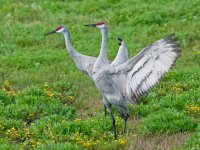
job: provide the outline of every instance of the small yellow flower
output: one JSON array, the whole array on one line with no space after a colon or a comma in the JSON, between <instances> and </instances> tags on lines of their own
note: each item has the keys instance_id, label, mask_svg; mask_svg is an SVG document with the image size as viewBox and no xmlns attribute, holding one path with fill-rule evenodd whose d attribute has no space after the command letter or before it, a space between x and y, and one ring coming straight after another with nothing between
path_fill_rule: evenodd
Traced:
<instances>
[{"instance_id":1,"label":"small yellow flower","mask_svg":"<svg viewBox=\"0 0 200 150\"><path fill-rule=\"evenodd\" d=\"M200 51L199 51L194 54L200 54Z\"/></svg>"},{"instance_id":2,"label":"small yellow flower","mask_svg":"<svg viewBox=\"0 0 200 150\"><path fill-rule=\"evenodd\" d=\"M73 96L69 96L68 97L70 100L74 100L74 97Z\"/></svg>"},{"instance_id":3,"label":"small yellow flower","mask_svg":"<svg viewBox=\"0 0 200 150\"><path fill-rule=\"evenodd\" d=\"M50 86L46 83L44 83L44 87L47 88Z\"/></svg>"},{"instance_id":4,"label":"small yellow flower","mask_svg":"<svg viewBox=\"0 0 200 150\"><path fill-rule=\"evenodd\" d=\"M119 138L121 139L115 140L117 144L118 143L120 145L126 145L127 144L127 140L124 138Z\"/></svg>"},{"instance_id":5,"label":"small yellow flower","mask_svg":"<svg viewBox=\"0 0 200 150\"><path fill-rule=\"evenodd\" d=\"M50 97L53 97L54 95L55 94L51 91L47 91L47 95Z\"/></svg>"},{"instance_id":6,"label":"small yellow flower","mask_svg":"<svg viewBox=\"0 0 200 150\"><path fill-rule=\"evenodd\" d=\"M1 90L5 92L9 95L14 96L16 95L15 91L11 90L10 85L10 83L6 80L2 86L3 87L0 87Z\"/></svg>"},{"instance_id":7,"label":"small yellow flower","mask_svg":"<svg viewBox=\"0 0 200 150\"><path fill-rule=\"evenodd\" d=\"M200 107L199 106L195 106L191 104L190 104L186 106L186 110L188 114L195 115L200 115Z\"/></svg>"},{"instance_id":8,"label":"small yellow flower","mask_svg":"<svg viewBox=\"0 0 200 150\"><path fill-rule=\"evenodd\" d=\"M6 80L3 85L5 87L7 87L11 84L7 81L9 80Z\"/></svg>"},{"instance_id":9,"label":"small yellow flower","mask_svg":"<svg viewBox=\"0 0 200 150\"><path fill-rule=\"evenodd\" d=\"M19 139L20 137L19 131L17 131L14 127L9 130L7 130L6 135L7 133L8 137L15 140L15 139Z\"/></svg>"},{"instance_id":10,"label":"small yellow flower","mask_svg":"<svg viewBox=\"0 0 200 150\"><path fill-rule=\"evenodd\" d=\"M98 143L100 143L100 141L98 140L95 141Z\"/></svg>"},{"instance_id":11,"label":"small yellow flower","mask_svg":"<svg viewBox=\"0 0 200 150\"><path fill-rule=\"evenodd\" d=\"M41 145L42 143L38 141L39 142L36 142L37 145Z\"/></svg>"}]
</instances>

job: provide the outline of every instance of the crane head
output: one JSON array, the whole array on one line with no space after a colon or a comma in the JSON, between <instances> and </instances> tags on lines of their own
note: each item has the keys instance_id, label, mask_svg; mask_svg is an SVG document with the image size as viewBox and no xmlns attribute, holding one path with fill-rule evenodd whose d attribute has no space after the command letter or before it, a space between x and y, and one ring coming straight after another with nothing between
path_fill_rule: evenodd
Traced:
<instances>
[{"instance_id":1,"label":"crane head","mask_svg":"<svg viewBox=\"0 0 200 150\"><path fill-rule=\"evenodd\" d=\"M102 29L106 28L106 24L103 22L99 22L95 24L87 24L83 26L96 27Z\"/></svg>"},{"instance_id":2,"label":"crane head","mask_svg":"<svg viewBox=\"0 0 200 150\"><path fill-rule=\"evenodd\" d=\"M46 35L57 33L62 33L66 30L65 29L63 26L59 26L54 30L45 34Z\"/></svg>"}]
</instances>

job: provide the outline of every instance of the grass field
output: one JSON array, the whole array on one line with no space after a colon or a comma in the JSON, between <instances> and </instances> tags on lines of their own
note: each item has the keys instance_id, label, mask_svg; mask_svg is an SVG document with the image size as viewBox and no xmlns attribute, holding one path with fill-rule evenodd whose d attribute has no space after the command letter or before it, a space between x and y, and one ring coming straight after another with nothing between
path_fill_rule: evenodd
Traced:
<instances>
[{"instance_id":1,"label":"grass field","mask_svg":"<svg viewBox=\"0 0 200 150\"><path fill-rule=\"evenodd\" d=\"M46 0L22 0L18 1L12 0L0 0L0 149L79 149L132 149L136 150L165 149L191 149L195 150L200 148L200 29L200 0L186 0L158 0L154 1L146 0L97 0L69 1L61 0L56 1ZM119 113L113 108L119 134L118 140L114 140L112 132L112 125L109 115L104 116L102 99L93 82L83 73L78 70L66 50L63 35L54 35L45 37L43 33L53 30L59 25L64 25L69 28L73 45L76 50L87 55L98 56L100 48L101 35L99 29L83 27L84 24L100 22L105 21L109 27L108 34L108 54L110 59L114 58L118 49L117 36L121 36L125 40L131 57L138 53L141 49L155 41L175 32L181 46L181 56L172 69L149 93L141 98L139 105L129 105L130 115L126 137L121 136L123 122Z\"/></svg>"}]
</instances>

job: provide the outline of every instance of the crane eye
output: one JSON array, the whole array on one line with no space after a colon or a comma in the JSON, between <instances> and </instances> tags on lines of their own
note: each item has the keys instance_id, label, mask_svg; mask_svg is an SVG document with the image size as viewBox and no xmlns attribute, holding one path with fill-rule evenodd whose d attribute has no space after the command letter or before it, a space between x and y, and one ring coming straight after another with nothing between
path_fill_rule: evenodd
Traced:
<instances>
[{"instance_id":1,"label":"crane eye","mask_svg":"<svg viewBox=\"0 0 200 150\"><path fill-rule=\"evenodd\" d=\"M56 29L57 32L59 30L62 29L62 26L58 26Z\"/></svg>"}]
</instances>

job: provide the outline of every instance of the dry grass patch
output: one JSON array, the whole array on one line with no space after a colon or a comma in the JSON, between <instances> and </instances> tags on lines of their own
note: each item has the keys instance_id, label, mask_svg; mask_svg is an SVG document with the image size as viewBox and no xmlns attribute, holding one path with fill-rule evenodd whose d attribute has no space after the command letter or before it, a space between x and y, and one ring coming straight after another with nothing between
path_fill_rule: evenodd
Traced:
<instances>
[{"instance_id":1,"label":"dry grass patch","mask_svg":"<svg viewBox=\"0 0 200 150\"><path fill-rule=\"evenodd\" d=\"M176 133L178 134L168 135L161 135L153 136L141 137L139 136L135 137L134 141L128 149L131 150L169 150L175 148L181 149L185 148L183 146L187 139L191 137L191 133Z\"/></svg>"}]
</instances>

